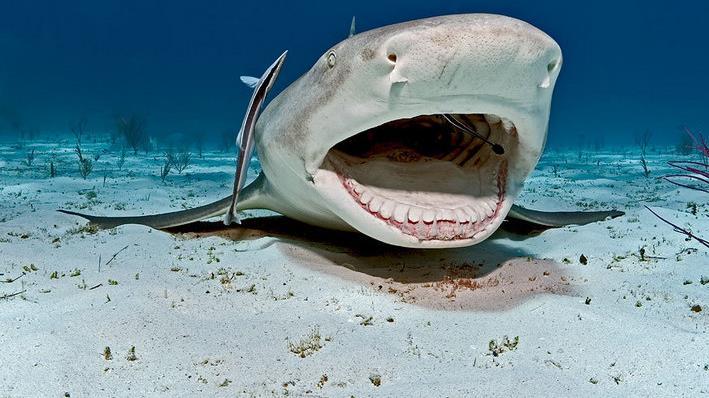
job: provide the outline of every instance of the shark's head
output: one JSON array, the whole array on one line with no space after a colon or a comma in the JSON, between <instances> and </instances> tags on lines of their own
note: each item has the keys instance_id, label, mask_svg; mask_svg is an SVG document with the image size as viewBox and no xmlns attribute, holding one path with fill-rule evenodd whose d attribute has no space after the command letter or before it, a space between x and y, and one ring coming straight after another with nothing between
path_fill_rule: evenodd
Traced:
<instances>
[{"instance_id":1,"label":"shark's head","mask_svg":"<svg viewBox=\"0 0 709 398\"><path fill-rule=\"evenodd\" d=\"M395 245L419 248L459 247L475 244L487 238L499 227L520 191L523 182L536 165L545 142L553 88L562 63L560 47L549 36L527 23L509 17L481 14L469 14L433 18L390 26L356 35L329 49L303 77L274 102L271 112L290 113L289 126L272 125L272 144L281 152L263 165L267 175L278 172L276 164L285 159L306 188L319 194L314 201L300 196L301 207L325 209L342 223L376 239ZM292 128L293 135L278 129Z\"/></svg>"}]
</instances>

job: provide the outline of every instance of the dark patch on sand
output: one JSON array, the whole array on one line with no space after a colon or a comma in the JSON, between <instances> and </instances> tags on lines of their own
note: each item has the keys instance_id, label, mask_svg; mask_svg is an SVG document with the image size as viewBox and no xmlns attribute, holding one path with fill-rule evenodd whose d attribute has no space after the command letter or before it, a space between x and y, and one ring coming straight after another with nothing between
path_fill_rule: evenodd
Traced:
<instances>
[{"instance_id":1,"label":"dark patch on sand","mask_svg":"<svg viewBox=\"0 0 709 398\"><path fill-rule=\"evenodd\" d=\"M277 238L278 248L292 263L357 283L382 294L389 294L401 302L434 309L455 310L499 311L514 307L539 294L575 295L573 289L573 278L565 273L562 266L550 260L532 259L521 249L503 245L491 239L467 248L435 250L423 250L394 247L356 233L334 231L310 226L281 216L244 219L241 225L227 227L219 222L202 222L169 230L190 237L217 236L236 241L245 241L268 237Z\"/></svg>"}]
</instances>

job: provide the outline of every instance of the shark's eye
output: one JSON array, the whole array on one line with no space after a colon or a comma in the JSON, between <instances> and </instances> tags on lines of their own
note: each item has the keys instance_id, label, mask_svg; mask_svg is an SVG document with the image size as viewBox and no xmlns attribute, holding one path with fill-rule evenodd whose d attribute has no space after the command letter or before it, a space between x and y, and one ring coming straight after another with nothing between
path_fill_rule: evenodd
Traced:
<instances>
[{"instance_id":1,"label":"shark's eye","mask_svg":"<svg viewBox=\"0 0 709 398\"><path fill-rule=\"evenodd\" d=\"M327 63L329 68L333 68L335 66L336 62L336 55L334 51L330 51L327 55Z\"/></svg>"}]
</instances>

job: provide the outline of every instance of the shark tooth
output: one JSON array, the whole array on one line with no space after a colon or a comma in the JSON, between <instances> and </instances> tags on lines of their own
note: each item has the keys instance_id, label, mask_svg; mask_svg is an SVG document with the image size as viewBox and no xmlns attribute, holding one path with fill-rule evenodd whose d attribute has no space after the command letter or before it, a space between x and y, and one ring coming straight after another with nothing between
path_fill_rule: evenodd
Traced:
<instances>
[{"instance_id":1,"label":"shark tooth","mask_svg":"<svg viewBox=\"0 0 709 398\"><path fill-rule=\"evenodd\" d=\"M393 212L394 218L397 222L402 223L406 221L409 208L409 206L403 204L399 204L395 206L394 213Z\"/></svg>"},{"instance_id":2,"label":"shark tooth","mask_svg":"<svg viewBox=\"0 0 709 398\"><path fill-rule=\"evenodd\" d=\"M379 197L376 196L372 198L372 199L369 203L369 210L374 213L379 212L383 202L383 199Z\"/></svg>"},{"instance_id":3,"label":"shark tooth","mask_svg":"<svg viewBox=\"0 0 709 398\"><path fill-rule=\"evenodd\" d=\"M482 209L485 213L485 217L491 217L494 212L494 211L491 205L485 201L482 201L479 203Z\"/></svg>"},{"instance_id":4,"label":"shark tooth","mask_svg":"<svg viewBox=\"0 0 709 398\"><path fill-rule=\"evenodd\" d=\"M430 209L424 209L423 212L422 216L422 220L426 223L431 223L434 221L436 213L434 210Z\"/></svg>"},{"instance_id":5,"label":"shark tooth","mask_svg":"<svg viewBox=\"0 0 709 398\"><path fill-rule=\"evenodd\" d=\"M485 114L484 117L485 119L490 125L499 123L501 122L501 118L496 115L490 114Z\"/></svg>"},{"instance_id":6,"label":"shark tooth","mask_svg":"<svg viewBox=\"0 0 709 398\"><path fill-rule=\"evenodd\" d=\"M508 119L504 118L502 118L502 125L506 132L508 133L512 133L514 128L515 128L513 123Z\"/></svg>"},{"instance_id":7,"label":"shark tooth","mask_svg":"<svg viewBox=\"0 0 709 398\"><path fill-rule=\"evenodd\" d=\"M436 220L453 221L457 221L454 211L449 209L438 209L436 213Z\"/></svg>"},{"instance_id":8,"label":"shark tooth","mask_svg":"<svg viewBox=\"0 0 709 398\"><path fill-rule=\"evenodd\" d=\"M468 223L470 219L470 217L462 208L458 208L456 209L455 210L455 214L457 219L459 223Z\"/></svg>"},{"instance_id":9,"label":"shark tooth","mask_svg":"<svg viewBox=\"0 0 709 398\"><path fill-rule=\"evenodd\" d=\"M422 209L418 207L412 206L409 210L408 214L408 218L412 223L416 223L420 221L423 211Z\"/></svg>"},{"instance_id":10,"label":"shark tooth","mask_svg":"<svg viewBox=\"0 0 709 398\"><path fill-rule=\"evenodd\" d=\"M391 200L386 200L382 205L380 210L379 213L384 219L390 219L395 206L395 202Z\"/></svg>"},{"instance_id":11,"label":"shark tooth","mask_svg":"<svg viewBox=\"0 0 709 398\"><path fill-rule=\"evenodd\" d=\"M465 213L469 216L470 222L474 223L475 222L480 219L480 218L477 212L473 210L470 206L466 206L462 208Z\"/></svg>"}]
</instances>

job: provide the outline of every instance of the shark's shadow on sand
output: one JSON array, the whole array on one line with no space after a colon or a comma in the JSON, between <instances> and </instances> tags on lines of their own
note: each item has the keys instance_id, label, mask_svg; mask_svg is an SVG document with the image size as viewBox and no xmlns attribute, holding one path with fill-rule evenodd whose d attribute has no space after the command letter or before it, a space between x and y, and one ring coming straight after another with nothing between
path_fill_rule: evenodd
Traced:
<instances>
[{"instance_id":1,"label":"shark's shadow on sand","mask_svg":"<svg viewBox=\"0 0 709 398\"><path fill-rule=\"evenodd\" d=\"M277 248L293 263L330 275L359 283L368 288L394 295L401 301L430 308L494 311L514 307L541 293L576 295L562 268L555 261L535 259L522 249L501 244L494 239L502 235L516 241L527 239L528 235L519 235L531 231L530 226L522 224L508 224L504 230L478 245L458 249L418 250L390 246L360 234L322 229L298 222L282 216L245 218L240 225L225 226L222 222L199 222L167 230L185 237L217 236L234 241L255 241L262 238L275 238L251 250L256 250L278 243Z\"/></svg>"}]
</instances>

